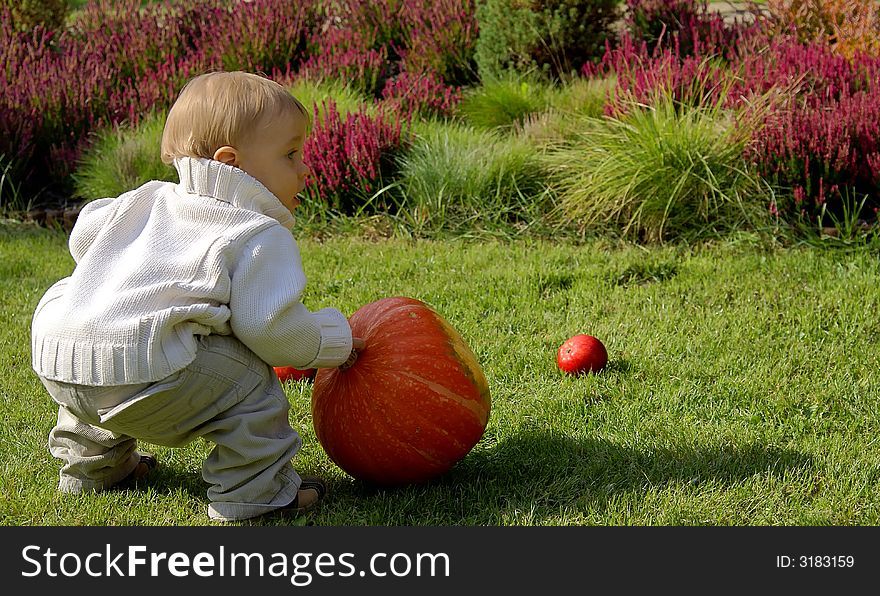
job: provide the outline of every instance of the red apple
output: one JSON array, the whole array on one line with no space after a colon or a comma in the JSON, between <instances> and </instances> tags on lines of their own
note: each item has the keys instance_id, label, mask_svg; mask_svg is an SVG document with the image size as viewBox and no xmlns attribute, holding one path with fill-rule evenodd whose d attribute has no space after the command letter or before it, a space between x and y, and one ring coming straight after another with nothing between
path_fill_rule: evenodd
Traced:
<instances>
[{"instance_id":1,"label":"red apple","mask_svg":"<svg viewBox=\"0 0 880 596\"><path fill-rule=\"evenodd\" d=\"M284 383L285 381L290 380L298 381L303 379L310 380L314 378L316 374L316 369L300 369L288 366L284 366L280 367L274 367L274 371L279 378L280 382Z\"/></svg>"},{"instance_id":2,"label":"red apple","mask_svg":"<svg viewBox=\"0 0 880 596\"><path fill-rule=\"evenodd\" d=\"M557 354L558 367L563 371L569 374L575 375L587 372L599 372L605 367L608 361L608 354L604 345L596 337L584 334L578 334L565 341L560 347Z\"/></svg>"}]
</instances>

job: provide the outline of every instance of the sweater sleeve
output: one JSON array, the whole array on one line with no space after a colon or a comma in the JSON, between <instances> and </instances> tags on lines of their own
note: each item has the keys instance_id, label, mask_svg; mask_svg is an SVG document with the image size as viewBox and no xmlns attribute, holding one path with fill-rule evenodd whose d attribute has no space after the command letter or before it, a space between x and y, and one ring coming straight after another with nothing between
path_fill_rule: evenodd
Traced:
<instances>
[{"instance_id":1,"label":"sweater sleeve","mask_svg":"<svg viewBox=\"0 0 880 596\"><path fill-rule=\"evenodd\" d=\"M335 367L345 362L352 349L351 331L347 318L338 310L329 307L311 313L300 301L306 282L302 267L298 246L288 230L279 225L263 230L250 239L238 255L232 270L230 301L231 318L230 323L233 333L262 359L272 366L294 366L298 368L318 368Z\"/></svg>"},{"instance_id":2,"label":"sweater sleeve","mask_svg":"<svg viewBox=\"0 0 880 596\"><path fill-rule=\"evenodd\" d=\"M116 210L117 204L113 204L114 198L104 198L89 202L82 209L77 217L76 223L71 231L68 243L73 260L78 264L82 257L90 247L105 224Z\"/></svg>"}]
</instances>

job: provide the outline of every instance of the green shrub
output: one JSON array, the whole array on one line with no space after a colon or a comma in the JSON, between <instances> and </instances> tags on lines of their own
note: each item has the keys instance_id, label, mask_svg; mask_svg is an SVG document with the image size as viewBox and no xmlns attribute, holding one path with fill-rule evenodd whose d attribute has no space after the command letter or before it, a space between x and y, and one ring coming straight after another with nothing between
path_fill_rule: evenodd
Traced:
<instances>
[{"instance_id":1,"label":"green shrub","mask_svg":"<svg viewBox=\"0 0 880 596\"><path fill-rule=\"evenodd\" d=\"M67 0L0 0L0 10L6 9L10 10L14 27L21 31L28 31L39 25L51 30L59 29L65 22L69 9Z\"/></svg>"},{"instance_id":2,"label":"green shrub","mask_svg":"<svg viewBox=\"0 0 880 596\"><path fill-rule=\"evenodd\" d=\"M115 127L106 129L97 133L95 140L85 151L73 176L75 195L86 200L116 196L133 189L151 180L177 181L177 175L174 169L161 161L160 148L165 119L165 113L146 116L137 128Z\"/></svg>"},{"instance_id":3,"label":"green shrub","mask_svg":"<svg viewBox=\"0 0 880 596\"><path fill-rule=\"evenodd\" d=\"M475 58L481 79L496 79L511 71L519 73L536 72L554 79L566 79L573 73L577 73L586 62L599 58L603 54L606 40L612 37L611 25L617 20L618 0L484 0L477 6L477 19L480 31L475 50Z\"/></svg>"}]
</instances>

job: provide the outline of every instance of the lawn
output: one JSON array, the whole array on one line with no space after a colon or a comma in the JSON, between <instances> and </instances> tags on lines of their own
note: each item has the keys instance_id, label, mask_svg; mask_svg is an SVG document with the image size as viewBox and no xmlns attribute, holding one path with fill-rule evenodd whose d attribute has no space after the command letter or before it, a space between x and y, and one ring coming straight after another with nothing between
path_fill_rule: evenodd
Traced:
<instances>
[{"instance_id":1,"label":"lawn","mask_svg":"<svg viewBox=\"0 0 880 596\"><path fill-rule=\"evenodd\" d=\"M492 410L485 436L452 471L428 485L378 489L350 478L327 459L310 426L310 384L290 382L291 422L304 438L304 447L294 463L301 472L323 474L332 491L320 511L294 523L322 525L875 525L880 524L880 416L877 406L880 347L878 261L875 252L769 248L747 236L697 247L635 245L596 240L580 242L365 239L362 235L346 234L331 238L306 237L300 242L309 283L305 304L311 308L334 306L349 314L371 300L393 295L411 296L431 304L462 333L484 367L492 395ZM29 321L44 289L73 268L62 233L6 222L0 228L0 366L6 373L2 382L0 523L6 525L209 525L200 466L210 447L201 442L176 450L144 444L158 454L161 467L137 489L86 496L60 495L55 489L59 464L45 448L56 410L29 367ZM574 378L557 371L556 347L576 332L601 337L610 352L609 366L600 374Z\"/></svg>"}]
</instances>

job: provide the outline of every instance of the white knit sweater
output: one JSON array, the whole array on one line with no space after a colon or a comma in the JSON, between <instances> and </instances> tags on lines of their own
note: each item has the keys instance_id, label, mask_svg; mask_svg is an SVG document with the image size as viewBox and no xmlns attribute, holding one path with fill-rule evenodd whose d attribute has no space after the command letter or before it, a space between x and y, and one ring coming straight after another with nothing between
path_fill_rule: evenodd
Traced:
<instances>
[{"instance_id":1,"label":"white knit sweater","mask_svg":"<svg viewBox=\"0 0 880 596\"><path fill-rule=\"evenodd\" d=\"M83 207L68 243L76 265L72 275L54 284L40 300L32 321L32 366L40 376L54 380L92 386L132 384L159 381L195 360L198 334L233 334L269 364L313 368L337 366L345 361L352 348L351 331L345 315L329 307L312 313L300 302L306 282L297 245L291 233L294 218L267 188L243 171L213 160L182 158L175 162L181 183L153 181L115 198L96 200Z\"/></svg>"}]
</instances>

